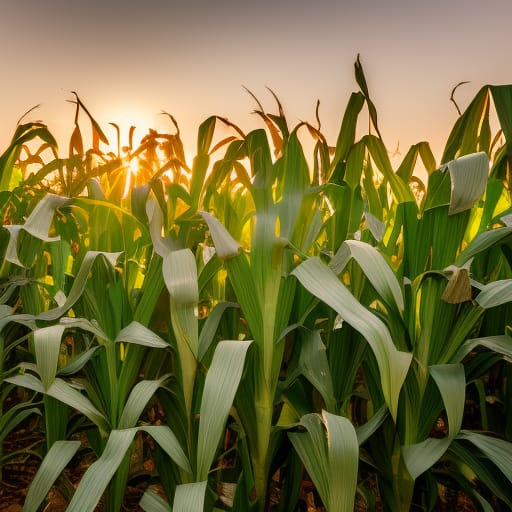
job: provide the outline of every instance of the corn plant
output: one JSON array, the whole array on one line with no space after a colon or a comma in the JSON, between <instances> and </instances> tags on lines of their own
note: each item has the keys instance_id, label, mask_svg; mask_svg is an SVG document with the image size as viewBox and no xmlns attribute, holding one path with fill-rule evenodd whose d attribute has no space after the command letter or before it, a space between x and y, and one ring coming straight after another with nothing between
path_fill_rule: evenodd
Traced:
<instances>
[{"instance_id":1,"label":"corn plant","mask_svg":"<svg viewBox=\"0 0 512 512\"><path fill-rule=\"evenodd\" d=\"M120 511L136 457L152 457L155 469L144 473L144 483L159 482L166 499L147 489L139 505L145 510L296 510L306 469L326 510L353 510L355 504L388 510L435 509L443 488L460 489L481 510L503 510L512 506L510 370L512 297L510 171L511 155L510 86L484 86L454 126L439 166L425 141L411 147L396 170L392 167L378 124L377 113L358 57L354 69L359 90L350 96L334 148L329 145L321 129L318 103L315 124L302 122L291 129L276 94L277 114L268 113L255 96L257 114L266 127L246 133L225 118L213 115L199 126L195 158L187 163L178 123L167 113L175 133L149 132L136 147L131 127L128 146L118 148L114 152L101 149L109 140L76 94L73 132L66 158L59 158L55 141L43 123L20 124L9 147L0 159L3 228L0 235L1 400L20 387L27 398L0 417L1 441L32 415L41 417L40 466L27 495L24 510L37 510L56 481L69 502L68 510L94 510L101 500L105 510ZM64 471L73 458L89 456L92 461L75 491ZM85 150L79 117L84 116L92 129L92 148ZM501 131L491 136L490 103L494 103ZM428 172L426 185L413 175L419 158ZM301 142L304 133L315 140L309 162ZM232 134L217 141L217 124L227 125ZM357 140L363 113L368 115L368 130ZM478 416L468 414L467 403L476 401ZM271 488L278 486L279 504L273 502ZM43 140L34 154L27 144Z\"/></svg>"}]
</instances>

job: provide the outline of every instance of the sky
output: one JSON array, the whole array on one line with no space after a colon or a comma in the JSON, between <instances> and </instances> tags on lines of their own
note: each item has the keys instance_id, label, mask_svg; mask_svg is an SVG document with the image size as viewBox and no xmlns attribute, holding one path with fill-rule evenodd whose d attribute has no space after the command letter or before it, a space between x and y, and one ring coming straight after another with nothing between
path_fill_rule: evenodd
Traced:
<instances>
[{"instance_id":1,"label":"sky","mask_svg":"<svg viewBox=\"0 0 512 512\"><path fill-rule=\"evenodd\" d=\"M379 127L388 148L404 155L410 145L428 139L438 159L458 113L449 97L454 86L461 81L471 81L457 90L456 100L463 109L483 85L512 83L510 60L510 23L512 11L511 0L308 0L182 0L0 0L0 153L7 147L20 115L35 105L41 104L26 120L43 120L57 137L64 156L73 125L72 91L76 91L112 141L116 138L109 122L118 123L126 135L130 124L137 125L136 138L144 135L149 127L173 132L173 128L161 111L170 112L178 121L187 151L193 154L198 127L207 116L217 114L228 118L246 131L262 125L251 111L257 106L243 86L257 95L267 111L275 112L275 104L266 87L270 87L282 101L290 126L304 120L315 123L315 103L319 99L322 129L329 143L334 145L350 92L358 90L352 65L359 54L379 117Z\"/></svg>"}]
</instances>

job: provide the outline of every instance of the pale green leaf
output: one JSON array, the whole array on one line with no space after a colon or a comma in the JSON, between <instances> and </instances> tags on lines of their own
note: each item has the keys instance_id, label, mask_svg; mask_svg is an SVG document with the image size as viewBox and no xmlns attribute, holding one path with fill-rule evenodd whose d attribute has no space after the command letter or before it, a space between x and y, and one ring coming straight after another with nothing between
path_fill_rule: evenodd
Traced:
<instances>
[{"instance_id":1,"label":"pale green leaf","mask_svg":"<svg viewBox=\"0 0 512 512\"><path fill-rule=\"evenodd\" d=\"M58 370L57 375L61 376L65 376L72 375L76 373L82 369L93 356L98 349L100 349L100 345L98 345L82 352L76 357L72 359L64 366Z\"/></svg>"},{"instance_id":2,"label":"pale green leaf","mask_svg":"<svg viewBox=\"0 0 512 512\"><path fill-rule=\"evenodd\" d=\"M478 234L460 254L455 261L455 265L460 267L476 255L488 249L501 243L512 234L512 226L507 226L505 227L497 228Z\"/></svg>"},{"instance_id":3,"label":"pale green leaf","mask_svg":"<svg viewBox=\"0 0 512 512\"><path fill-rule=\"evenodd\" d=\"M48 390L56 376L62 335L65 329L63 325L54 325L44 328L38 329L33 333L37 370L39 374L45 390Z\"/></svg>"},{"instance_id":4,"label":"pale green leaf","mask_svg":"<svg viewBox=\"0 0 512 512\"><path fill-rule=\"evenodd\" d=\"M20 230L22 229L34 237L46 242L54 241L60 239L60 237L50 237L48 234L53 218L55 209L68 200L66 197L52 194L47 194L36 206L27 219L23 226L4 226L10 233L10 237L6 253L5 259L17 265L23 266L18 257L17 250L17 241Z\"/></svg>"},{"instance_id":5,"label":"pale green leaf","mask_svg":"<svg viewBox=\"0 0 512 512\"><path fill-rule=\"evenodd\" d=\"M187 473L191 473L191 469L189 461L175 435L169 427L164 425L153 425L149 426L142 426L138 428L148 433L160 446L175 463Z\"/></svg>"},{"instance_id":6,"label":"pale green leaf","mask_svg":"<svg viewBox=\"0 0 512 512\"><path fill-rule=\"evenodd\" d=\"M364 336L375 355L379 368L383 393L393 418L396 419L399 395L412 359L412 354L399 351L395 348L388 329L382 321L360 304L330 269L317 258L310 258L297 267L292 273L297 277L304 287L335 310L341 317L345 321Z\"/></svg>"},{"instance_id":7,"label":"pale green leaf","mask_svg":"<svg viewBox=\"0 0 512 512\"><path fill-rule=\"evenodd\" d=\"M36 512L48 493L55 481L73 457L81 445L80 441L56 441L52 446L44 458L29 488L23 507L23 512Z\"/></svg>"},{"instance_id":8,"label":"pale green leaf","mask_svg":"<svg viewBox=\"0 0 512 512\"><path fill-rule=\"evenodd\" d=\"M159 387L171 376L167 374L156 380L143 380L138 382L133 388L124 406L118 427L119 429L130 428L135 426L142 412Z\"/></svg>"},{"instance_id":9,"label":"pale green leaf","mask_svg":"<svg viewBox=\"0 0 512 512\"><path fill-rule=\"evenodd\" d=\"M94 251L88 251L85 255L81 266L75 278L72 286L64 305L54 309L41 313L38 317L38 319L45 320L54 320L64 315L76 302L80 297L85 289L95 260L100 256L106 259L110 265L114 266L121 253L119 252L114 253Z\"/></svg>"},{"instance_id":10,"label":"pale green leaf","mask_svg":"<svg viewBox=\"0 0 512 512\"><path fill-rule=\"evenodd\" d=\"M157 348L168 348L169 344L148 328L136 321L132 321L129 325L122 329L116 337L115 342L122 342L131 343L148 347Z\"/></svg>"},{"instance_id":11,"label":"pale green leaf","mask_svg":"<svg viewBox=\"0 0 512 512\"><path fill-rule=\"evenodd\" d=\"M204 502L207 485L207 481L201 481L201 482L178 485L176 489L173 506L173 512L203 512L204 508Z\"/></svg>"},{"instance_id":12,"label":"pale green leaf","mask_svg":"<svg viewBox=\"0 0 512 512\"><path fill-rule=\"evenodd\" d=\"M178 247L174 241L169 237L162 237L162 226L163 222L162 217L162 213L157 202L153 200L148 200L146 204L146 212L149 222L149 229L154 251L163 258L171 251L178 249Z\"/></svg>"},{"instance_id":13,"label":"pale green leaf","mask_svg":"<svg viewBox=\"0 0 512 512\"><path fill-rule=\"evenodd\" d=\"M329 503L329 482L328 457L325 434L321 418L318 414L307 414L301 418L300 423L307 431L302 433L292 432L287 434L295 450L298 454L313 481L318 492L323 501L324 505Z\"/></svg>"},{"instance_id":14,"label":"pale green leaf","mask_svg":"<svg viewBox=\"0 0 512 512\"><path fill-rule=\"evenodd\" d=\"M101 431L106 432L109 430L108 424L104 416L96 408L88 398L72 387L67 382L57 377L52 383L50 387L45 393L77 410L83 414L99 427Z\"/></svg>"},{"instance_id":15,"label":"pale green leaf","mask_svg":"<svg viewBox=\"0 0 512 512\"><path fill-rule=\"evenodd\" d=\"M419 443L402 447L402 455L408 471L413 480L433 466L444 454L452 442L452 438L435 439L437 438L429 438Z\"/></svg>"},{"instance_id":16,"label":"pale green leaf","mask_svg":"<svg viewBox=\"0 0 512 512\"><path fill-rule=\"evenodd\" d=\"M451 196L449 208L449 215L453 215L471 208L475 202L482 196L485 190L489 169L489 160L487 154L482 152L462 156L447 163L447 167L450 174L451 182Z\"/></svg>"},{"instance_id":17,"label":"pale green leaf","mask_svg":"<svg viewBox=\"0 0 512 512\"><path fill-rule=\"evenodd\" d=\"M253 341L240 341L224 340L217 345L212 362L207 374L201 403L197 453L197 480L207 479L209 470L214 458L221 438L225 429L225 424L239 384L243 369L247 350Z\"/></svg>"},{"instance_id":18,"label":"pale green leaf","mask_svg":"<svg viewBox=\"0 0 512 512\"><path fill-rule=\"evenodd\" d=\"M312 479L328 512L338 511L343 512L353 512L357 483L359 454L359 447L356 432L350 421L346 418L323 411L322 416L311 414L302 417L300 423L308 431L303 433L289 433L289 438ZM321 422L325 425L325 431Z\"/></svg>"},{"instance_id":19,"label":"pale green leaf","mask_svg":"<svg viewBox=\"0 0 512 512\"><path fill-rule=\"evenodd\" d=\"M196 262L193 254L190 249L182 249L184 250L174 251L167 254L164 259L162 268L165 282L171 296L177 304L195 304L198 300L198 286Z\"/></svg>"},{"instance_id":20,"label":"pale green leaf","mask_svg":"<svg viewBox=\"0 0 512 512\"><path fill-rule=\"evenodd\" d=\"M329 469L329 503L327 507L328 511L352 512L354 508L354 503L357 485L359 454L359 446L355 430L350 421L346 418L323 411L322 415L327 431L327 438Z\"/></svg>"},{"instance_id":21,"label":"pale green leaf","mask_svg":"<svg viewBox=\"0 0 512 512\"><path fill-rule=\"evenodd\" d=\"M26 419L33 414L41 415L41 410L37 407L32 407L28 408L26 407L33 404L30 402L23 402L11 407L0 415L0 445L3 444L4 440L9 433L15 429Z\"/></svg>"},{"instance_id":22,"label":"pale green leaf","mask_svg":"<svg viewBox=\"0 0 512 512\"><path fill-rule=\"evenodd\" d=\"M353 240L347 240L341 246L331 261L329 265L336 274L340 274L352 257L358 263L372 285L387 305L397 308L402 313L404 306L402 291L394 273L384 258L376 248L364 242Z\"/></svg>"},{"instance_id":23,"label":"pale green leaf","mask_svg":"<svg viewBox=\"0 0 512 512\"><path fill-rule=\"evenodd\" d=\"M238 255L241 249L240 244L236 242L226 229L217 219L207 212L200 212L205 221L208 225L215 247L217 255L222 259L227 259L232 258Z\"/></svg>"},{"instance_id":24,"label":"pale green leaf","mask_svg":"<svg viewBox=\"0 0 512 512\"><path fill-rule=\"evenodd\" d=\"M76 328L84 330L93 334L101 340L109 341L109 338L104 332L98 325L96 321L91 321L87 319L83 318L67 317L63 317L59 319L59 323L67 329L76 329Z\"/></svg>"},{"instance_id":25,"label":"pale green leaf","mask_svg":"<svg viewBox=\"0 0 512 512\"><path fill-rule=\"evenodd\" d=\"M488 283L484 286L482 288L475 300L482 308L487 309L501 305L512 301L512 279L505 279Z\"/></svg>"},{"instance_id":26,"label":"pale green leaf","mask_svg":"<svg viewBox=\"0 0 512 512\"><path fill-rule=\"evenodd\" d=\"M45 390L40 380L32 374L25 373L12 376L5 379L5 382L13 384L16 386L22 387L41 393L45 393Z\"/></svg>"},{"instance_id":27,"label":"pale green leaf","mask_svg":"<svg viewBox=\"0 0 512 512\"><path fill-rule=\"evenodd\" d=\"M496 336L493 336L470 339L464 342L457 352L452 358L452 362L459 362L477 346L481 346L508 357L512 359L512 337L505 335L500 335Z\"/></svg>"},{"instance_id":28,"label":"pale green leaf","mask_svg":"<svg viewBox=\"0 0 512 512\"><path fill-rule=\"evenodd\" d=\"M7 317L12 314L13 310L14 309L10 306L3 304L1 304L0 307L0 319L6 318Z\"/></svg>"},{"instance_id":29,"label":"pale green leaf","mask_svg":"<svg viewBox=\"0 0 512 512\"><path fill-rule=\"evenodd\" d=\"M383 239L386 227L385 223L373 215L369 212L364 212L366 223L373 237L379 242Z\"/></svg>"},{"instance_id":30,"label":"pale green leaf","mask_svg":"<svg viewBox=\"0 0 512 512\"><path fill-rule=\"evenodd\" d=\"M504 440L484 435L469 431L464 430L459 433L458 438L464 439L470 442L484 453L484 455L500 469L508 480L512 483L512 443Z\"/></svg>"},{"instance_id":31,"label":"pale green leaf","mask_svg":"<svg viewBox=\"0 0 512 512\"><path fill-rule=\"evenodd\" d=\"M140 502L139 501L139 506L146 512L172 512L172 510L168 503L155 492L149 489L150 490L146 490Z\"/></svg>"},{"instance_id":32,"label":"pale green leaf","mask_svg":"<svg viewBox=\"0 0 512 512\"><path fill-rule=\"evenodd\" d=\"M81 480L67 508L67 512L93 512L105 490L108 484L117 470L130 447L137 431L135 428L120 430L111 430L104 450L100 457L88 468Z\"/></svg>"}]
</instances>

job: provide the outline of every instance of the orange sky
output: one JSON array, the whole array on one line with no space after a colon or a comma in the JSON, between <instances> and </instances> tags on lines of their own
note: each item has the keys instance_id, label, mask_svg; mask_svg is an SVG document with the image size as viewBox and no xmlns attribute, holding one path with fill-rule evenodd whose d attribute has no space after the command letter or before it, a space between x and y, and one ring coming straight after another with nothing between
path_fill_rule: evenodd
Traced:
<instances>
[{"instance_id":1,"label":"orange sky","mask_svg":"<svg viewBox=\"0 0 512 512\"><path fill-rule=\"evenodd\" d=\"M512 83L509 45L512 4L509 0L422 1L406 0L258 0L177 1L173 0L86 0L2 0L0 15L0 70L0 152L6 148L18 118L33 105L43 104L30 118L47 122L65 151L73 121L73 106L65 101L72 98L70 91L75 89L111 139L116 137L107 122L138 125L140 137L150 127L173 130L165 119L157 114L163 109L173 114L180 124L187 148L194 152L196 131L201 121L213 113L225 116L247 130L259 124L250 112L256 105L241 85L250 88L271 112L274 102L264 87L268 85L280 96L291 125L301 120L314 121L316 99L320 99L322 127L330 143L334 144L349 93L357 88L353 76L353 62L359 52L378 113L381 131L389 150L399 146L404 155L409 145L429 139L438 158L457 113L449 98L454 85L463 80L471 81L456 96L463 107L485 83Z\"/></svg>"}]
</instances>

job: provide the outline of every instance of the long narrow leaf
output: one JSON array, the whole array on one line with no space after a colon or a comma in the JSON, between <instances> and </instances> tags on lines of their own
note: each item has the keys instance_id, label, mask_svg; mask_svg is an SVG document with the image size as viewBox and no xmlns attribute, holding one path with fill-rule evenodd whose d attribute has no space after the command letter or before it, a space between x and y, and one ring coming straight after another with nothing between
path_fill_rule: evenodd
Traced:
<instances>
[{"instance_id":1,"label":"long narrow leaf","mask_svg":"<svg viewBox=\"0 0 512 512\"><path fill-rule=\"evenodd\" d=\"M206 480L201 482L178 485L176 488L173 507L173 512L203 512L204 508L204 502L207 484Z\"/></svg>"},{"instance_id":2,"label":"long narrow leaf","mask_svg":"<svg viewBox=\"0 0 512 512\"><path fill-rule=\"evenodd\" d=\"M137 430L135 427L130 429L116 430L111 431L105 448L100 458L89 467L82 478L79 485L68 506L67 512L92 512L96 507L100 499L108 484L117 470L129 449L132 443Z\"/></svg>"},{"instance_id":3,"label":"long narrow leaf","mask_svg":"<svg viewBox=\"0 0 512 512\"><path fill-rule=\"evenodd\" d=\"M197 455L197 480L206 480L220 440L225 428L225 424L239 384L243 369L247 351L252 341L238 341L224 340L217 345L211 365L207 374L201 403Z\"/></svg>"},{"instance_id":4,"label":"long narrow leaf","mask_svg":"<svg viewBox=\"0 0 512 512\"><path fill-rule=\"evenodd\" d=\"M44 458L29 488L23 507L23 512L37 512L40 505L45 498L54 482L73 457L81 445L80 441L56 441L52 446Z\"/></svg>"},{"instance_id":5,"label":"long narrow leaf","mask_svg":"<svg viewBox=\"0 0 512 512\"><path fill-rule=\"evenodd\" d=\"M369 344L376 357L380 372L383 393L393 418L396 419L399 394L409 368L412 358L412 354L399 351L395 348L388 329L384 323L360 304L339 280L332 271L317 258L310 258L296 268L293 272L306 289L329 305L349 324L362 334Z\"/></svg>"}]
</instances>

